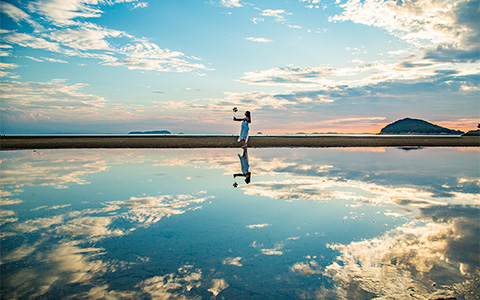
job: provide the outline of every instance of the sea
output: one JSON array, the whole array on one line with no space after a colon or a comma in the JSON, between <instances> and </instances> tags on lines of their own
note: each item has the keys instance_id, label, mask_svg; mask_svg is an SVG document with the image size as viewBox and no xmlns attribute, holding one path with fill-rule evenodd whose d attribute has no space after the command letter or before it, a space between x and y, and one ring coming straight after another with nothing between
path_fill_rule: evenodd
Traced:
<instances>
[{"instance_id":1,"label":"sea","mask_svg":"<svg viewBox=\"0 0 480 300\"><path fill-rule=\"evenodd\" d=\"M144 149L73 149L0 151L0 270L2 299L480 299L480 151L479 147L402 149L374 147L366 148Z\"/></svg>"}]
</instances>

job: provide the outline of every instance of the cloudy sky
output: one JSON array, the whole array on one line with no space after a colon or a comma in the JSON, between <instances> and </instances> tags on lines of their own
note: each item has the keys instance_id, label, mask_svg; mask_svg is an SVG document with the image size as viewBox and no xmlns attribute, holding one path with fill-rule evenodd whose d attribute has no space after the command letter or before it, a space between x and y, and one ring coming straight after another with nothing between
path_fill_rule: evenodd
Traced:
<instances>
[{"instance_id":1,"label":"cloudy sky","mask_svg":"<svg viewBox=\"0 0 480 300\"><path fill-rule=\"evenodd\" d=\"M209 134L214 133L236 134L240 124L232 121L232 107L252 111L252 132L275 133L315 132L376 133L386 124L405 117L420 118L445 127L467 131L475 128L480 119L480 20L480 0L419 0L415 1L347 0L185 0L181 1L111 0L0 0L0 63L1 133L126 133L130 131L167 129L173 133Z\"/></svg>"}]
</instances>

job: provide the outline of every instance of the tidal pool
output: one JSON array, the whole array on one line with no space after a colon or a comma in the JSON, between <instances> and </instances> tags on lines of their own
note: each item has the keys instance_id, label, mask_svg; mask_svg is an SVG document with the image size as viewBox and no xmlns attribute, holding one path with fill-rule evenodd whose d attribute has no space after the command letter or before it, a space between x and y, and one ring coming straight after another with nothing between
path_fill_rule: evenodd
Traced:
<instances>
[{"instance_id":1,"label":"tidal pool","mask_svg":"<svg viewBox=\"0 0 480 300\"><path fill-rule=\"evenodd\" d=\"M445 148L407 149L383 148L253 149L245 153L241 149L95 150L2 151L0 166L1 299L362 299L446 299L479 299L480 273L480 150L476 148Z\"/></svg>"}]
</instances>

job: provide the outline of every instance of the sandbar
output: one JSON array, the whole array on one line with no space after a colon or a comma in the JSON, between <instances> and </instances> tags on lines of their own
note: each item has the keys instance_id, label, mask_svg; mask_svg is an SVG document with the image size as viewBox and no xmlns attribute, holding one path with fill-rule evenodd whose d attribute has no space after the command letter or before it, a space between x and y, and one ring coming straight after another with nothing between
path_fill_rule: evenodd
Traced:
<instances>
[{"instance_id":1,"label":"sandbar","mask_svg":"<svg viewBox=\"0 0 480 300\"><path fill-rule=\"evenodd\" d=\"M56 136L0 136L0 150L44 149L93 148L237 148L241 146L236 136L115 136L111 135L93 136ZM410 147L480 147L480 136L396 136L392 135L362 136L251 136L247 145L254 148L285 147Z\"/></svg>"}]
</instances>

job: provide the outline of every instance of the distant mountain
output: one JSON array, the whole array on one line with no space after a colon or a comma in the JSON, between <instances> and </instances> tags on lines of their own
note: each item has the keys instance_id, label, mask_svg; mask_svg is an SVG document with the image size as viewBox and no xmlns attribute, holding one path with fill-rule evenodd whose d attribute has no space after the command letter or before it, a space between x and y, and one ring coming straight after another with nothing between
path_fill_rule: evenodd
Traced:
<instances>
[{"instance_id":1,"label":"distant mountain","mask_svg":"<svg viewBox=\"0 0 480 300\"><path fill-rule=\"evenodd\" d=\"M480 136L480 130L471 130L464 134L464 136Z\"/></svg>"},{"instance_id":2,"label":"distant mountain","mask_svg":"<svg viewBox=\"0 0 480 300\"><path fill-rule=\"evenodd\" d=\"M130 134L170 134L172 133L166 130L158 130L156 131L132 131L128 133Z\"/></svg>"},{"instance_id":3,"label":"distant mountain","mask_svg":"<svg viewBox=\"0 0 480 300\"><path fill-rule=\"evenodd\" d=\"M436 125L420 119L405 118L405 119L398 120L388 125L381 130L380 134L409 134L416 135L414 134L427 135L434 135L438 134L453 135L460 135L464 133L464 132L457 130L453 130Z\"/></svg>"}]
</instances>

